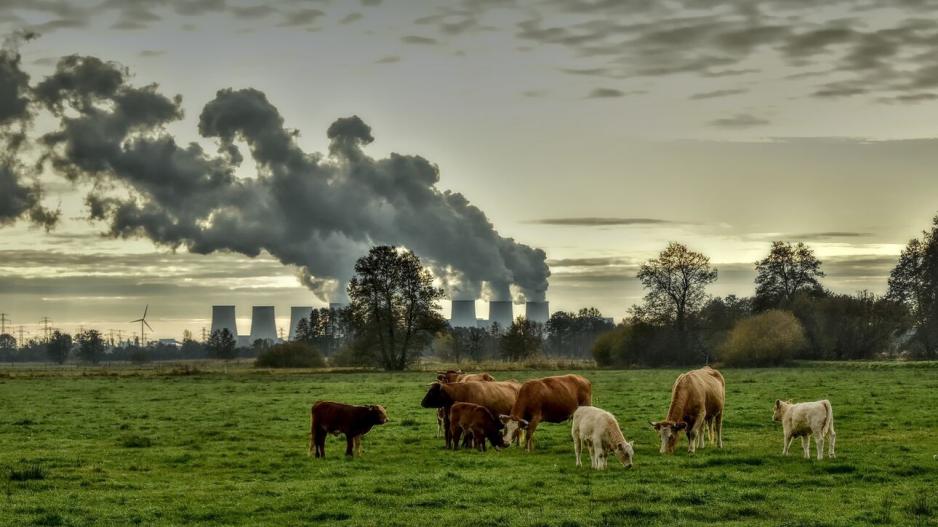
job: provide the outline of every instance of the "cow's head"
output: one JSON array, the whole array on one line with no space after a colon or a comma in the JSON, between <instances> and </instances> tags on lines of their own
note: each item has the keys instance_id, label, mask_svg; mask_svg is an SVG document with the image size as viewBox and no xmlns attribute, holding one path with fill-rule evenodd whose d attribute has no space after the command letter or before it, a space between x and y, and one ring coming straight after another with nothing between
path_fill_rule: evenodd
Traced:
<instances>
[{"instance_id":1,"label":"cow's head","mask_svg":"<svg viewBox=\"0 0 938 527\"><path fill-rule=\"evenodd\" d=\"M679 432L687 427L687 423L681 422L662 421L660 422L649 422L659 435L661 442L660 453L665 454L669 454L673 453L678 440Z\"/></svg>"},{"instance_id":2,"label":"cow's head","mask_svg":"<svg viewBox=\"0 0 938 527\"><path fill-rule=\"evenodd\" d=\"M462 370L448 370L444 372L437 372L437 380L442 383L446 383L457 382L463 374Z\"/></svg>"},{"instance_id":3,"label":"cow's head","mask_svg":"<svg viewBox=\"0 0 938 527\"><path fill-rule=\"evenodd\" d=\"M529 423L527 420L514 418L508 415L499 415L499 420L503 426L502 433L502 438L504 443L509 444L515 440L520 438L522 431L527 429Z\"/></svg>"},{"instance_id":4,"label":"cow's head","mask_svg":"<svg viewBox=\"0 0 938 527\"><path fill-rule=\"evenodd\" d=\"M633 443L624 441L615 446L614 454L624 467L628 468L632 468L634 454Z\"/></svg>"},{"instance_id":5,"label":"cow's head","mask_svg":"<svg viewBox=\"0 0 938 527\"><path fill-rule=\"evenodd\" d=\"M389 419L386 409L381 405L369 405L368 408L374 424L381 425L385 424Z\"/></svg>"},{"instance_id":6,"label":"cow's head","mask_svg":"<svg viewBox=\"0 0 938 527\"><path fill-rule=\"evenodd\" d=\"M773 409L773 421L781 421L784 415L787 410L791 405L790 401L784 401L777 399L775 402Z\"/></svg>"},{"instance_id":7,"label":"cow's head","mask_svg":"<svg viewBox=\"0 0 938 527\"><path fill-rule=\"evenodd\" d=\"M430 385L427 393L421 402L421 406L425 408L440 408L448 406L453 403L448 394L443 389L443 385L439 382L435 382Z\"/></svg>"}]
</instances>

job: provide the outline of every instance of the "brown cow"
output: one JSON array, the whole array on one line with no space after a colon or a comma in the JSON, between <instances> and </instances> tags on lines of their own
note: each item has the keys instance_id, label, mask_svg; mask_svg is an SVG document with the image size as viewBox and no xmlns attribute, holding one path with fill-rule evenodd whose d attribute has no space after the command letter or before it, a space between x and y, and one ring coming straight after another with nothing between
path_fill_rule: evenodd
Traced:
<instances>
[{"instance_id":1,"label":"brown cow","mask_svg":"<svg viewBox=\"0 0 938 527\"><path fill-rule=\"evenodd\" d=\"M346 456L353 456L353 450L361 455L361 437L371 430L372 426L385 424L388 420L387 412L382 405L375 405L355 406L341 403L326 401L318 401L313 404L310 413L310 432L309 455L313 455L314 448L316 458L325 456L324 448L326 435L331 433L337 436L341 433L345 434L347 442Z\"/></svg>"},{"instance_id":2,"label":"brown cow","mask_svg":"<svg viewBox=\"0 0 938 527\"><path fill-rule=\"evenodd\" d=\"M451 440L449 420L449 411L451 406L458 402L470 402L486 407L496 415L510 411L518 395L521 385L512 381L505 382L492 381L490 382L432 383L421 404L425 408L441 408L445 409L444 418L444 430L446 447L451 449Z\"/></svg>"},{"instance_id":3,"label":"brown cow","mask_svg":"<svg viewBox=\"0 0 938 527\"><path fill-rule=\"evenodd\" d=\"M715 442L722 448L722 427L725 396L725 382L721 373L708 366L682 374L677 378L673 385L671 402L666 420L658 422L650 422L651 426L658 432L661 440L660 453L673 453L677 442L680 430L685 430L689 443L687 452L694 453L699 442L703 446L703 434L710 431L711 425L716 437Z\"/></svg>"},{"instance_id":4,"label":"brown cow","mask_svg":"<svg viewBox=\"0 0 938 527\"><path fill-rule=\"evenodd\" d=\"M442 383L461 382L486 382L495 381L494 377L486 372L474 374L466 374L459 370L448 370L444 372L437 372L437 380ZM437 416L438 424L437 437L444 435L445 410L442 407L438 409Z\"/></svg>"},{"instance_id":5,"label":"brown cow","mask_svg":"<svg viewBox=\"0 0 938 527\"><path fill-rule=\"evenodd\" d=\"M460 436L464 433L473 438L475 447L481 451L485 451L486 438L496 449L509 446L504 443L500 432L502 425L486 407L471 403L458 402L452 405L449 418L451 435L453 439L453 446L454 450L459 448Z\"/></svg>"},{"instance_id":6,"label":"brown cow","mask_svg":"<svg viewBox=\"0 0 938 527\"><path fill-rule=\"evenodd\" d=\"M515 439L522 431L526 431L525 444L528 451L533 451L533 437L538 424L542 421L557 423L565 421L570 418L579 406L588 406L592 404L591 395L591 381L579 375L564 375L526 381L522 386L518 397L509 414L500 416L501 421L506 425L503 434L505 443Z\"/></svg>"}]
</instances>

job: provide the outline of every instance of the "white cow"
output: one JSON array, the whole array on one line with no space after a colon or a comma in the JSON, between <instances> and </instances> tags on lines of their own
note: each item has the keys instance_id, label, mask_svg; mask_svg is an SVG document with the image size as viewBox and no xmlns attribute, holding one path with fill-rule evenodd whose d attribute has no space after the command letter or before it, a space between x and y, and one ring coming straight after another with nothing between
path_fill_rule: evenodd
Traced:
<instances>
[{"instance_id":1,"label":"white cow","mask_svg":"<svg viewBox=\"0 0 938 527\"><path fill-rule=\"evenodd\" d=\"M801 437L804 454L804 458L810 458L810 439L812 435L815 440L818 460L823 459L823 451L825 439L827 439L829 447L828 458L835 458L835 448L836 434L834 429L832 408L830 402L826 400L793 404L789 401L775 400L773 420L782 422L784 433L783 455L788 455L790 444L795 437Z\"/></svg>"},{"instance_id":2,"label":"white cow","mask_svg":"<svg viewBox=\"0 0 938 527\"><path fill-rule=\"evenodd\" d=\"M614 416L607 411L591 406L579 406L573 415L573 421L571 433L573 439L576 458L576 466L582 466L580 456L582 445L585 444L590 454L592 468L601 470L607 468L607 454L611 452L615 454L624 467L631 468L634 454L632 443L626 441Z\"/></svg>"}]
</instances>

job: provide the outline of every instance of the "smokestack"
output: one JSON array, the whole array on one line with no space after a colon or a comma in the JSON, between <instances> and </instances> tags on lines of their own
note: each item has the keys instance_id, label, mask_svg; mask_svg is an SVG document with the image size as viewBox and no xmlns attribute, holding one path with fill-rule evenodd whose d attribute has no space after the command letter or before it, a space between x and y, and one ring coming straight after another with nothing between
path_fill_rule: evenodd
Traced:
<instances>
[{"instance_id":1,"label":"smokestack","mask_svg":"<svg viewBox=\"0 0 938 527\"><path fill-rule=\"evenodd\" d=\"M549 318L549 303L546 301L528 301L526 304L526 312L525 316L527 320L542 324L547 322Z\"/></svg>"},{"instance_id":2,"label":"smokestack","mask_svg":"<svg viewBox=\"0 0 938 527\"><path fill-rule=\"evenodd\" d=\"M476 327L475 300L452 300L452 306L450 323L452 327Z\"/></svg>"},{"instance_id":3,"label":"smokestack","mask_svg":"<svg viewBox=\"0 0 938 527\"><path fill-rule=\"evenodd\" d=\"M497 323L500 329L504 330L511 326L513 319L513 303L509 300L489 301L489 326L493 323Z\"/></svg>"},{"instance_id":4,"label":"smokestack","mask_svg":"<svg viewBox=\"0 0 938 527\"><path fill-rule=\"evenodd\" d=\"M291 317L289 333L289 340L294 340L296 337L296 332L298 324L301 319L308 318L312 310L312 306L291 306Z\"/></svg>"},{"instance_id":5,"label":"smokestack","mask_svg":"<svg viewBox=\"0 0 938 527\"><path fill-rule=\"evenodd\" d=\"M252 344L259 339L267 340L274 343L277 339L274 309L274 306L253 306L250 339L250 343Z\"/></svg>"},{"instance_id":6,"label":"smokestack","mask_svg":"<svg viewBox=\"0 0 938 527\"><path fill-rule=\"evenodd\" d=\"M227 328L235 339L238 335L235 314L235 305L216 305L212 307L212 315L211 332L220 331Z\"/></svg>"}]
</instances>

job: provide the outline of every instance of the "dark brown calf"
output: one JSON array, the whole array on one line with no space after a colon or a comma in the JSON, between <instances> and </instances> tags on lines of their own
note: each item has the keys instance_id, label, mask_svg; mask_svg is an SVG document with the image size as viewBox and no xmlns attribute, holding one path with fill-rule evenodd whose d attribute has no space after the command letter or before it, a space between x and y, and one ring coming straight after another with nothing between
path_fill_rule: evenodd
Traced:
<instances>
[{"instance_id":1,"label":"dark brown calf","mask_svg":"<svg viewBox=\"0 0 938 527\"><path fill-rule=\"evenodd\" d=\"M376 425L382 425L388 421L387 411L380 405L373 405L355 406L336 402L324 401L318 401L313 404L310 413L310 432L309 455L313 455L314 451L317 458L325 456L324 448L326 436L330 433L336 435L345 434L347 442L346 456L354 456L353 450L361 454L361 437L368 432Z\"/></svg>"},{"instance_id":2,"label":"dark brown calf","mask_svg":"<svg viewBox=\"0 0 938 527\"><path fill-rule=\"evenodd\" d=\"M475 447L481 451L485 451L486 438L495 448L507 447L502 438L500 431L502 425L488 409L477 404L460 402L453 405L450 410L450 430L453 440L453 446L454 450L458 449L460 437L464 432L468 437L471 433Z\"/></svg>"}]
</instances>

